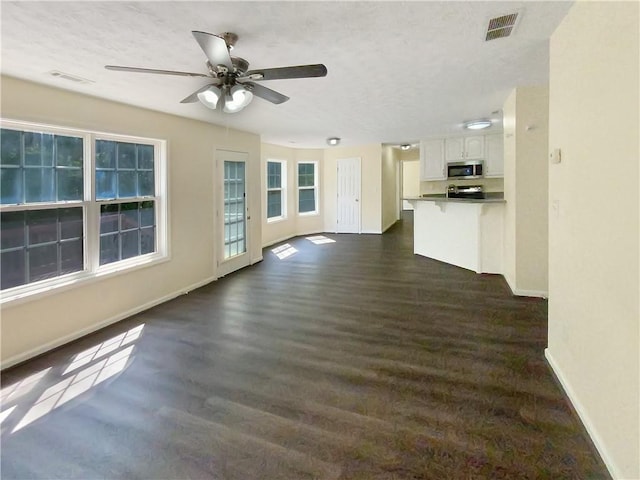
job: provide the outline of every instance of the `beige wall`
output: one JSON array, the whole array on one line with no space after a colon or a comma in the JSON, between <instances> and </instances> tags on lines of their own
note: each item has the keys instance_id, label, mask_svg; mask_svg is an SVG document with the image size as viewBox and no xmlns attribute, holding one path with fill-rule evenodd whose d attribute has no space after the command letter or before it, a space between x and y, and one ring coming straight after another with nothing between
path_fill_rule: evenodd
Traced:
<instances>
[{"instance_id":1,"label":"beige wall","mask_svg":"<svg viewBox=\"0 0 640 480\"><path fill-rule=\"evenodd\" d=\"M385 146L382 150L382 229L383 233L398 220L400 211L399 204L399 169L398 150L390 146Z\"/></svg>"},{"instance_id":2,"label":"beige wall","mask_svg":"<svg viewBox=\"0 0 640 480\"><path fill-rule=\"evenodd\" d=\"M578 1L550 39L550 148L561 148L563 162L549 166L549 343L547 356L614 477L621 479L640 479L640 370L640 309L639 146L639 57L639 2L584 2Z\"/></svg>"},{"instance_id":3,"label":"beige wall","mask_svg":"<svg viewBox=\"0 0 640 480\"><path fill-rule=\"evenodd\" d=\"M337 159L357 157L361 159L361 219L362 233L382 233L382 147L380 143L353 147L336 147L325 149L324 154L323 192L324 222L324 230L328 232L336 232L336 216L337 206L336 201L337 189Z\"/></svg>"},{"instance_id":4,"label":"beige wall","mask_svg":"<svg viewBox=\"0 0 640 480\"><path fill-rule=\"evenodd\" d=\"M324 231L323 202L323 160L324 152L320 149L297 149L268 144L262 144L261 180L262 210L261 214L262 222L262 245L267 246L295 236ZM286 219L273 222L267 222L266 201L266 164L268 160L285 160L287 167L287 214ZM301 161L316 161L318 166L318 203L319 211L318 215L297 216L297 163Z\"/></svg>"},{"instance_id":5,"label":"beige wall","mask_svg":"<svg viewBox=\"0 0 640 480\"><path fill-rule=\"evenodd\" d=\"M544 86L516 87L503 105L505 175L504 179L505 195L505 240L504 261L505 277L514 293L519 295L546 296L548 292L548 146L548 106L549 102L548 87Z\"/></svg>"},{"instance_id":6,"label":"beige wall","mask_svg":"<svg viewBox=\"0 0 640 480\"><path fill-rule=\"evenodd\" d=\"M5 367L15 360L20 360L101 326L215 279L216 241L219 231L214 226L215 203L218 199L213 190L215 150L220 149L248 152L248 192L260 190L260 141L258 136L179 117L146 110L22 81L7 77L2 77L1 112L3 118L122 134L165 139L168 145L168 164L170 243L171 259L167 262L98 280L21 303L2 308L2 347L1 358ZM250 222L251 236L250 255L255 262L261 258L261 222ZM249 195L250 209L257 212L262 208L260 195Z\"/></svg>"}]
</instances>

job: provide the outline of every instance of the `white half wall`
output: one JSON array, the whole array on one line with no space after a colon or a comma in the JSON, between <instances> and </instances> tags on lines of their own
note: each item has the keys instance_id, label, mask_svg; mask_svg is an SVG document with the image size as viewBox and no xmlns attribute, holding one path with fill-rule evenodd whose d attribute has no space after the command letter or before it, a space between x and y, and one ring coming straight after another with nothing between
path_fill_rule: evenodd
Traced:
<instances>
[{"instance_id":1,"label":"white half wall","mask_svg":"<svg viewBox=\"0 0 640 480\"><path fill-rule=\"evenodd\" d=\"M639 28L640 2L598 2L578 1L551 37L550 50L550 149L561 149L561 163L549 166L549 335L547 356L614 478L631 480L640 478L640 200L639 192L640 158L639 132L640 40Z\"/></svg>"}]
</instances>

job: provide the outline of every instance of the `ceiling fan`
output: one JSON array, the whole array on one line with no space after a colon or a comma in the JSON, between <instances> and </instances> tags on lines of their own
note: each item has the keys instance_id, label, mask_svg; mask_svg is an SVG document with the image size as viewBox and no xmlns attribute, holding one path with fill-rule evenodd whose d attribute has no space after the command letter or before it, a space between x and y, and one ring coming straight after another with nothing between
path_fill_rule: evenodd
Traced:
<instances>
[{"instance_id":1,"label":"ceiling fan","mask_svg":"<svg viewBox=\"0 0 640 480\"><path fill-rule=\"evenodd\" d=\"M237 113L250 103L254 95L273 103L280 104L288 101L289 97L254 82L267 80L321 77L327 76L327 70L324 64L316 64L252 70L248 70L249 62L243 58L231 56L230 52L239 38L235 33L227 32L219 35L198 31L191 32L207 57L208 74L168 70L109 65L104 66L107 70L208 78L210 82L182 100L181 103L192 103L197 101L214 110L219 107L224 113Z\"/></svg>"}]
</instances>

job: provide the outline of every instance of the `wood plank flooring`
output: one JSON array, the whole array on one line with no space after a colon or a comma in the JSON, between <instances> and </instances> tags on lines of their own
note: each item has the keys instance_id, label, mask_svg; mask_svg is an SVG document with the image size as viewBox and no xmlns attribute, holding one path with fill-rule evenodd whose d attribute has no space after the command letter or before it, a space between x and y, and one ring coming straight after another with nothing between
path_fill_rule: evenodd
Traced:
<instances>
[{"instance_id":1,"label":"wood plank flooring","mask_svg":"<svg viewBox=\"0 0 640 480\"><path fill-rule=\"evenodd\" d=\"M233 480L268 479L302 480L481 479L601 479L610 478L572 415L542 356L546 343L546 301L513 297L500 276L480 275L412 254L412 222L409 214L383 235L324 235L334 243L314 243L303 237L291 239L279 258L266 248L263 262L2 373L1 475L3 479L206 479Z\"/></svg>"}]
</instances>

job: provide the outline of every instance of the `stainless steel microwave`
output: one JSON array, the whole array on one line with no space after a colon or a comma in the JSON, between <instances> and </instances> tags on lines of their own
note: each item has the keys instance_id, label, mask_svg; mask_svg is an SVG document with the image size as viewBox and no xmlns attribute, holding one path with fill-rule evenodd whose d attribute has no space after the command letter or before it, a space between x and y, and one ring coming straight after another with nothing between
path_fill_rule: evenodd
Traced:
<instances>
[{"instance_id":1,"label":"stainless steel microwave","mask_svg":"<svg viewBox=\"0 0 640 480\"><path fill-rule=\"evenodd\" d=\"M451 162L447 164L447 179L475 179L483 177L483 161L468 161L464 162Z\"/></svg>"}]
</instances>

